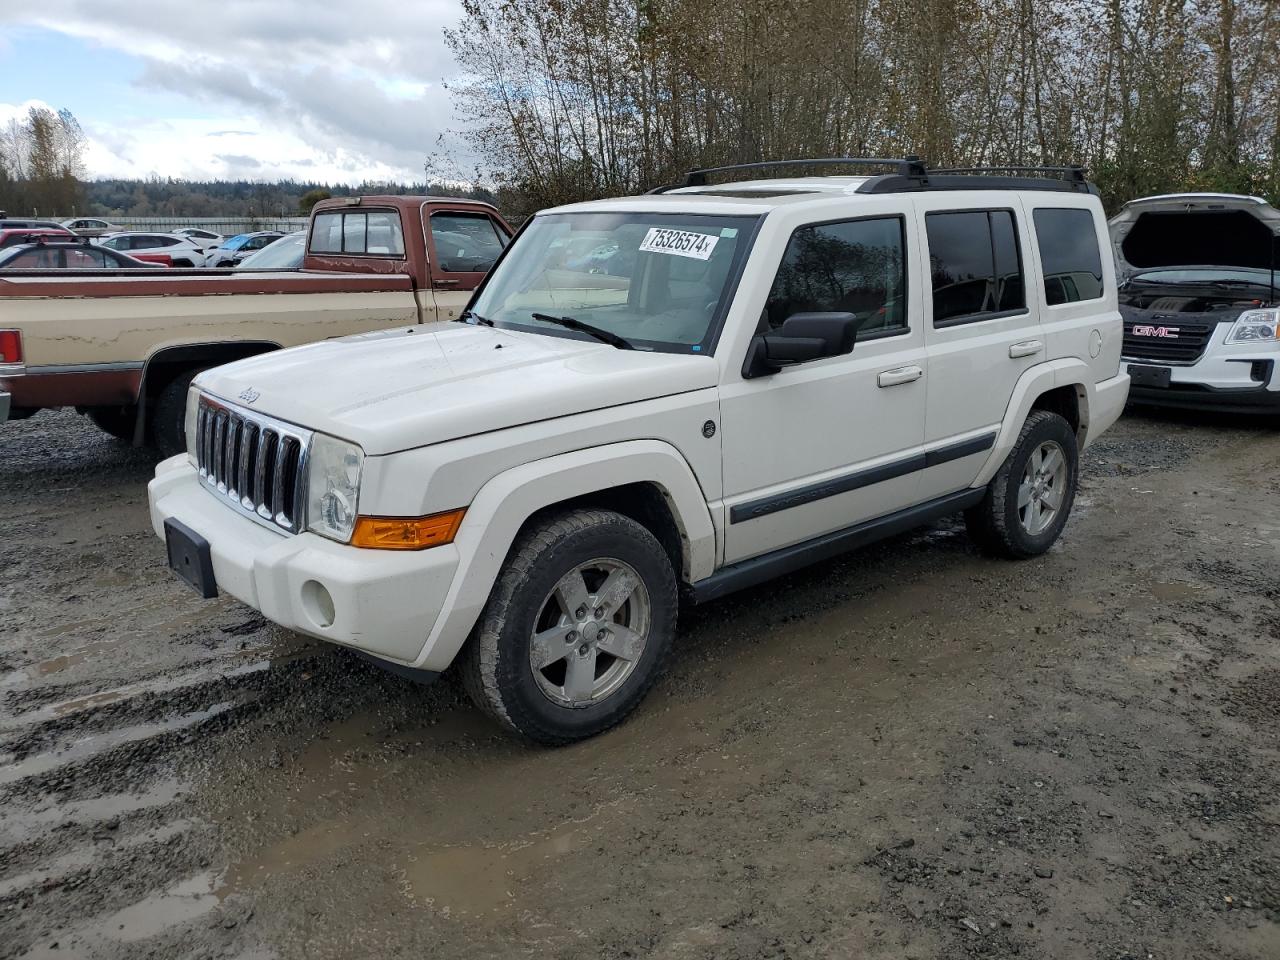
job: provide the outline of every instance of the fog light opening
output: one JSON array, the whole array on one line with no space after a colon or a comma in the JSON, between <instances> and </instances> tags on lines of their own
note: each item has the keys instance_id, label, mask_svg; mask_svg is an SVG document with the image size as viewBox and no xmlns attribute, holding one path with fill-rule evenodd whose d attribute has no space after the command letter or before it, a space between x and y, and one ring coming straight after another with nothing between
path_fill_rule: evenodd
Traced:
<instances>
[{"instance_id":1,"label":"fog light opening","mask_svg":"<svg viewBox=\"0 0 1280 960\"><path fill-rule=\"evenodd\" d=\"M301 598L304 610L316 626L326 628L332 626L336 615L335 605L332 596L324 586L315 580L308 580L301 587Z\"/></svg>"}]
</instances>

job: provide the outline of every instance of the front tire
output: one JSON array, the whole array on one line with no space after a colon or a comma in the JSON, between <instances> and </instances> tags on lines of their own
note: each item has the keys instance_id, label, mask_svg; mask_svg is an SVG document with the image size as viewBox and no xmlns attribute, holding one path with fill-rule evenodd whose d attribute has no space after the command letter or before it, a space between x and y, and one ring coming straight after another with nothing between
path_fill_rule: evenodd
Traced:
<instances>
[{"instance_id":1,"label":"front tire","mask_svg":"<svg viewBox=\"0 0 1280 960\"><path fill-rule=\"evenodd\" d=\"M479 707L509 729L541 744L560 745L593 736L619 723L637 706L661 673L673 641L678 605L676 576L666 551L650 531L629 517L602 509L578 509L545 519L523 533L512 548L464 654L461 669L464 686Z\"/></svg>"},{"instance_id":2,"label":"front tire","mask_svg":"<svg viewBox=\"0 0 1280 960\"><path fill-rule=\"evenodd\" d=\"M1078 448L1075 434L1066 420L1058 414L1043 410L1033 410L1025 422L1013 449L988 486L983 501L965 512L966 526L971 536L985 552L1010 559L1024 559L1043 554L1059 537L1067 521L1075 496L1078 479Z\"/></svg>"}]
</instances>

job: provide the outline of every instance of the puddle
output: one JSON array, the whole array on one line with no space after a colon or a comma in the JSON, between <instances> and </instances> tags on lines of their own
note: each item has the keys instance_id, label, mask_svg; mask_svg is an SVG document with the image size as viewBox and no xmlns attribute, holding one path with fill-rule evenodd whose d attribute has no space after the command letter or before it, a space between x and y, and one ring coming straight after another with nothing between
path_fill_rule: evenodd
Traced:
<instances>
[{"instance_id":1,"label":"puddle","mask_svg":"<svg viewBox=\"0 0 1280 960\"><path fill-rule=\"evenodd\" d=\"M158 893L152 895L103 919L97 926L103 935L118 941L131 942L155 936L170 928L195 919L212 910L221 901L216 893L217 875L211 871L194 876Z\"/></svg>"},{"instance_id":2,"label":"puddle","mask_svg":"<svg viewBox=\"0 0 1280 960\"><path fill-rule=\"evenodd\" d=\"M580 824L574 823L541 840L521 845L509 845L491 848L468 846L446 848L411 857L404 871L409 894L415 899L429 904L446 916L454 914L472 915L492 912L512 904L516 897L515 891L531 876L541 872L545 862L569 854L586 840L579 833Z\"/></svg>"},{"instance_id":3,"label":"puddle","mask_svg":"<svg viewBox=\"0 0 1280 960\"><path fill-rule=\"evenodd\" d=\"M1156 581L1148 584L1148 589L1156 599L1166 603L1173 603L1182 600L1191 600L1199 598L1208 588L1202 585L1184 582L1168 582Z\"/></svg>"}]
</instances>

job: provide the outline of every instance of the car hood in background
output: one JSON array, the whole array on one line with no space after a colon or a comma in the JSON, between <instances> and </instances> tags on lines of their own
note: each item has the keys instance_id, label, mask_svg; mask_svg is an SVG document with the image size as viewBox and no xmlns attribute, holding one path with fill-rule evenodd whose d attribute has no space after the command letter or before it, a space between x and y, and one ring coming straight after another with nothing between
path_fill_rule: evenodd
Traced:
<instances>
[{"instance_id":1,"label":"car hood in background","mask_svg":"<svg viewBox=\"0 0 1280 960\"><path fill-rule=\"evenodd\" d=\"M1143 270L1162 267L1201 266L1270 269L1273 257L1280 256L1276 239L1280 234L1280 212L1260 198L1236 195L1195 193L1151 197L1128 202L1109 224L1114 254L1121 277L1126 278Z\"/></svg>"},{"instance_id":2,"label":"car hood in background","mask_svg":"<svg viewBox=\"0 0 1280 960\"><path fill-rule=\"evenodd\" d=\"M595 342L454 323L445 323L353 336L261 355L207 371L198 378L200 388L226 401L305 427L360 443L371 456L613 406L714 387L719 368L713 357L623 350Z\"/></svg>"}]
</instances>

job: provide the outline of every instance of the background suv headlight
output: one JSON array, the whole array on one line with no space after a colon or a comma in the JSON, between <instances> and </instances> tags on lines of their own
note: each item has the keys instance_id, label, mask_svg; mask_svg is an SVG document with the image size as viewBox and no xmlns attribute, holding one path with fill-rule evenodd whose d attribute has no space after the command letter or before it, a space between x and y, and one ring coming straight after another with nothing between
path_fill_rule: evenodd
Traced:
<instances>
[{"instance_id":1,"label":"background suv headlight","mask_svg":"<svg viewBox=\"0 0 1280 960\"><path fill-rule=\"evenodd\" d=\"M345 543L350 541L357 514L359 488L365 454L359 446L318 432L313 437L309 454L307 518L309 530L329 538Z\"/></svg>"},{"instance_id":2,"label":"background suv headlight","mask_svg":"<svg viewBox=\"0 0 1280 960\"><path fill-rule=\"evenodd\" d=\"M1280 324L1280 309L1245 310L1235 322L1226 340L1227 344L1273 341L1280 339L1277 335L1277 328Z\"/></svg>"}]
</instances>

